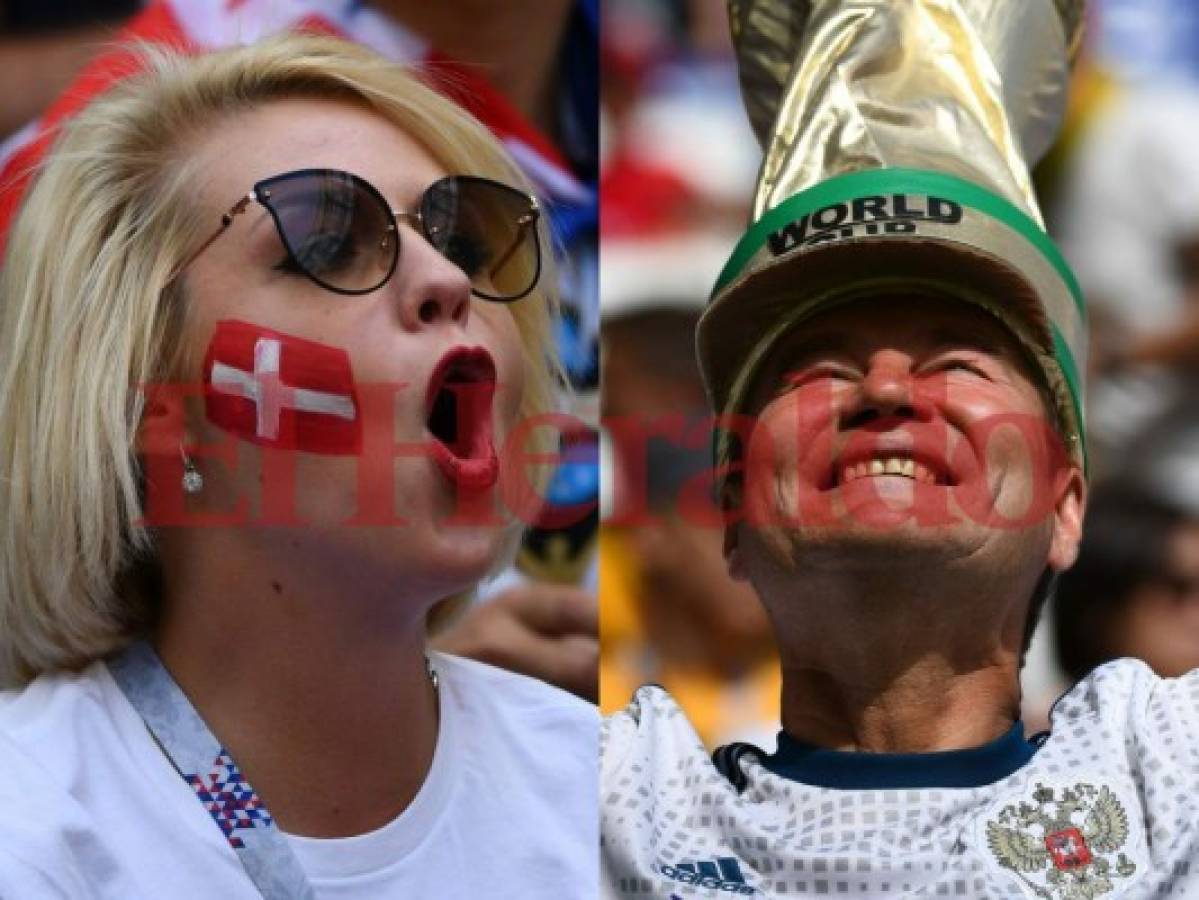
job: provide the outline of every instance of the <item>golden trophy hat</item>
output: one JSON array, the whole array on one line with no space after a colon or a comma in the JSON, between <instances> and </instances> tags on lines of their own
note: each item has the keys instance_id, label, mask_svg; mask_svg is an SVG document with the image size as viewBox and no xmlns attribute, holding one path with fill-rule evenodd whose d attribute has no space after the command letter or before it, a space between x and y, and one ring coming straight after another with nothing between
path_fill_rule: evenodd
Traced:
<instances>
[{"instance_id":1,"label":"golden trophy hat","mask_svg":"<svg viewBox=\"0 0 1199 900\"><path fill-rule=\"evenodd\" d=\"M1043 373L1072 456L1085 466L1082 402L1086 361L1086 310L1078 283L1059 250L1045 232L1028 169L1051 145L1064 113L1070 62L1081 31L1084 0L728 0L744 103L765 153L748 228L721 273L697 330L697 352L715 412L741 413L754 377L780 337L805 318L836 304L890 294L946 296L985 308L1014 334ZM728 441L720 441L717 461L728 462Z\"/></svg>"}]
</instances>

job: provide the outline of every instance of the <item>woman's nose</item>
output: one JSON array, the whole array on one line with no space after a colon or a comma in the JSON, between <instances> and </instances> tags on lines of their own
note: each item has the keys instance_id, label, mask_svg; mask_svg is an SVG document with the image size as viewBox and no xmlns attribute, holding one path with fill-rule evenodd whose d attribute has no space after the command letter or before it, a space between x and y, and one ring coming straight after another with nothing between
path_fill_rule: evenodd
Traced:
<instances>
[{"instance_id":1,"label":"woman's nose","mask_svg":"<svg viewBox=\"0 0 1199 900\"><path fill-rule=\"evenodd\" d=\"M469 319L471 300L471 282L465 272L447 259L429 244L420 233L403 227L399 259L395 278L398 292L398 308L401 324L406 330L415 331L438 325L454 325L465 327Z\"/></svg>"}]
</instances>

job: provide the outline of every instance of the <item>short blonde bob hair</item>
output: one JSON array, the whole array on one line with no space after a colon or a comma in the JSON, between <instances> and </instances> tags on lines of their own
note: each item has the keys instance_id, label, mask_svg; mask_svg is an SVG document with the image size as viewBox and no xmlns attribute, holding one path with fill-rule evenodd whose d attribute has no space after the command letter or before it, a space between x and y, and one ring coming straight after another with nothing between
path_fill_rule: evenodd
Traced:
<instances>
[{"instance_id":1,"label":"short blonde bob hair","mask_svg":"<svg viewBox=\"0 0 1199 900\"><path fill-rule=\"evenodd\" d=\"M194 57L143 47L144 70L107 93L64 126L13 226L0 283L0 686L20 684L42 672L82 666L122 646L144 630L152 615L151 603L120 587L137 568L154 559L152 535L142 523L142 477L135 446L144 402L138 386L170 379L179 357L187 288L171 277L213 227L212 217L197 210L188 139L213 129L223 118L282 98L333 99L358 105L395 124L423 145L448 172L483 175L528 189L527 180L489 131L454 103L422 84L412 72L361 47L331 38L290 34L249 46ZM530 417L553 409L558 368L550 332L555 277L550 264L534 294L510 305L523 344L526 389L520 414ZM540 226L544 264L552 262L544 226Z\"/></svg>"}]
</instances>

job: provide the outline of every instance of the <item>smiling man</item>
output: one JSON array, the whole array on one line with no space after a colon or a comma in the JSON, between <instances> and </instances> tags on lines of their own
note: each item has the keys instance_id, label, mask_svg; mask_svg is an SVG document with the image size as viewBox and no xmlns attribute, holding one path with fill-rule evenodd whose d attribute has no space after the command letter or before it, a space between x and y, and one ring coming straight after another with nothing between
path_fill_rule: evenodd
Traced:
<instances>
[{"instance_id":1,"label":"smiling man","mask_svg":"<svg viewBox=\"0 0 1199 900\"><path fill-rule=\"evenodd\" d=\"M948 297L879 295L846 303L813 316L781 340L756 377L747 407L756 419L741 480L743 520L726 531L726 552L734 574L751 580L770 615L783 645L785 733L812 745L904 752L980 745L1010 729L1019 709L1017 673L1029 630L1050 576L1072 563L1079 536L1085 485L1079 471L1063 451L1037 373L1016 341L991 314Z\"/></svg>"},{"instance_id":2,"label":"smiling man","mask_svg":"<svg viewBox=\"0 0 1199 900\"><path fill-rule=\"evenodd\" d=\"M729 3L748 110L766 149L750 227L723 272L696 335L699 357L714 410L726 425L717 446L729 570L752 585L772 620L782 659L782 728L774 754L743 744L719 748L711 759L669 694L645 687L606 726L603 771L603 881L609 898L755 896L1142 898L1198 893L1199 820L1189 799L1199 784L1199 679L1158 680L1144 665L1125 659L1095 672L1057 704L1049 736L1029 737L1020 722L1019 670L1033 626L1056 575L1076 559L1086 499L1082 404L1086 341L1085 310L1073 276L1043 229L1026 168L1052 141L1064 101L1069 51L1077 39L1083 4L1066 0L1003 4L973 0L830 0L808 3L739 0Z\"/></svg>"}]
</instances>

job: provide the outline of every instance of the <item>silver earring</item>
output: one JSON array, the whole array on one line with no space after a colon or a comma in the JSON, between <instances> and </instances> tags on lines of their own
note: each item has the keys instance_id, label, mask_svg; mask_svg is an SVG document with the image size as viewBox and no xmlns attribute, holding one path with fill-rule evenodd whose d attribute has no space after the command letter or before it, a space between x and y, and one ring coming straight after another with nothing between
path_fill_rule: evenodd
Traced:
<instances>
[{"instance_id":1,"label":"silver earring","mask_svg":"<svg viewBox=\"0 0 1199 900\"><path fill-rule=\"evenodd\" d=\"M192 495L197 494L203 489L204 483L204 479L202 475L198 470L195 464L183 449L181 444L180 449L184 470L182 478L182 487L185 492Z\"/></svg>"}]
</instances>

